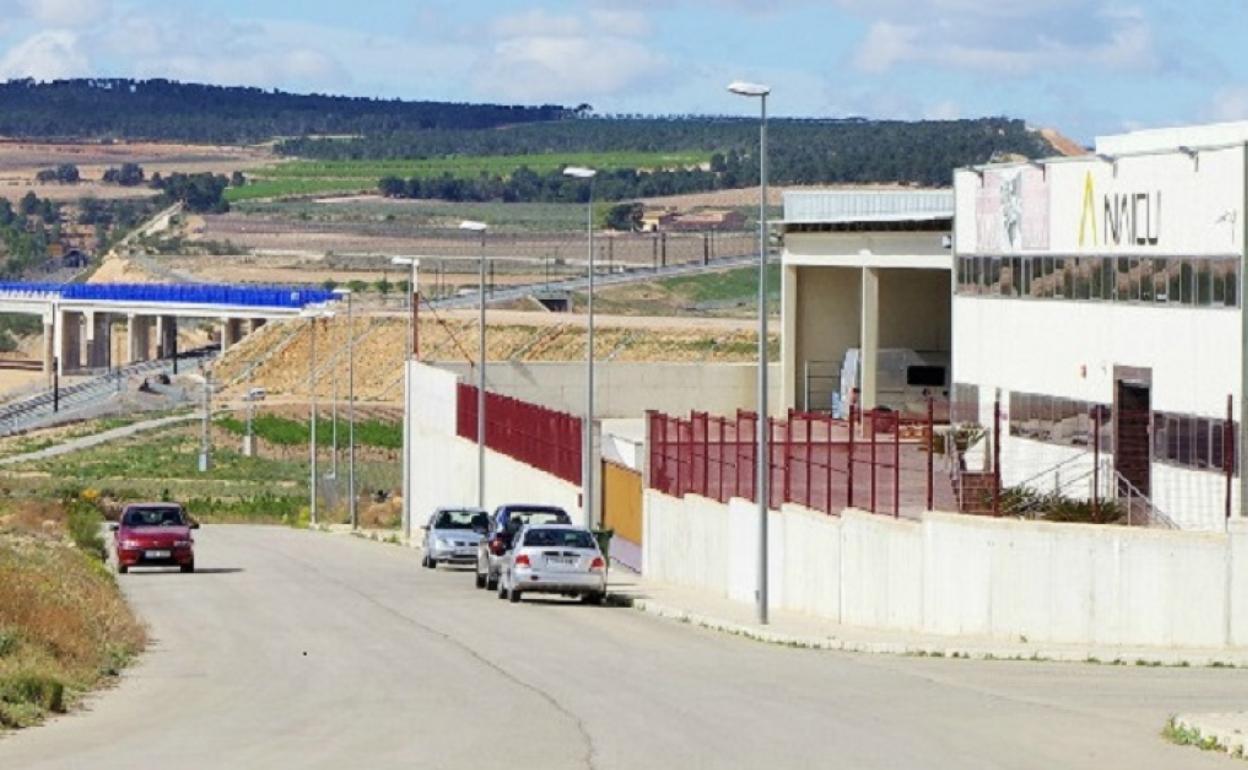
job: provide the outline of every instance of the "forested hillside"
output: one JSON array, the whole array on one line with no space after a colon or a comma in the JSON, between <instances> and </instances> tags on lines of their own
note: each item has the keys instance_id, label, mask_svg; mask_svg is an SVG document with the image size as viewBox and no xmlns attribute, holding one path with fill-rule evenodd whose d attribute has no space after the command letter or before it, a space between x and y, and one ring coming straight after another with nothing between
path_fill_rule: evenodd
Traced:
<instances>
[{"instance_id":1,"label":"forested hillside","mask_svg":"<svg viewBox=\"0 0 1248 770\"><path fill-rule=\"evenodd\" d=\"M64 139L146 139L229 144L263 141L276 137L327 134L385 135L397 131L436 129L480 129L525 122L558 120L571 113L559 105L537 107L401 101L319 95L302 95L245 87L228 87L180 83L166 80L78 79L41 83L31 80L15 80L0 84L0 135L25 138Z\"/></svg>"}]
</instances>

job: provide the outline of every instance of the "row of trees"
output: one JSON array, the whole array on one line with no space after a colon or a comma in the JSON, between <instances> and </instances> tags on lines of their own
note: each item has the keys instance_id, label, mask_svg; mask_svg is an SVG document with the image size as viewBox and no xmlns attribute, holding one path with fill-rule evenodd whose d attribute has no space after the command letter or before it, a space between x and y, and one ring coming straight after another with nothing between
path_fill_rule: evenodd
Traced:
<instances>
[{"instance_id":1,"label":"row of trees","mask_svg":"<svg viewBox=\"0 0 1248 770\"><path fill-rule=\"evenodd\" d=\"M711 154L711 174L631 172L650 179L638 186L686 191L739 187L758 184L757 123L748 120L677 119L595 119L520 126L504 131L436 131L370 136L347 141L312 139L289 140L278 146L281 152L325 160L421 158L455 155L476 155L564 153L606 153L622 151L701 151ZM909 122L893 121L828 121L776 120L769 128L769 163L771 179L780 184L907 183L934 186L950 185L952 169L1010 155L1038 157L1054 152L1050 144L1021 121L1002 118L970 120ZM424 197L453 197L457 191L438 181L448 191ZM540 199L521 194L520 200ZM471 188L482 184L474 179Z\"/></svg>"},{"instance_id":2,"label":"row of trees","mask_svg":"<svg viewBox=\"0 0 1248 770\"><path fill-rule=\"evenodd\" d=\"M196 213L223 213L229 211L229 205L225 198L225 192L231 181L226 176L207 172L190 174L178 172L162 178L159 174L154 175L151 183L154 188L162 191L162 201L168 203L181 202L188 211Z\"/></svg>"},{"instance_id":3,"label":"row of trees","mask_svg":"<svg viewBox=\"0 0 1248 770\"><path fill-rule=\"evenodd\" d=\"M393 198L422 198L461 202L482 202L487 201L584 203L589 197L589 185L583 181L570 178L556 169L541 174L523 165L509 176L491 175L464 178L445 174L439 177L402 179L392 176L379 179L378 190L383 196ZM634 169L616 169L598 173L594 186L594 195L597 200L610 201L690 193L732 188L751 183L748 176L739 177L704 169L645 171Z\"/></svg>"},{"instance_id":4,"label":"row of trees","mask_svg":"<svg viewBox=\"0 0 1248 770\"><path fill-rule=\"evenodd\" d=\"M40 199L32 192L27 193L15 206L7 199L0 198L0 249L4 253L0 263L0 276L8 278L22 275L46 262L50 244L59 241L61 225L61 207L49 199Z\"/></svg>"},{"instance_id":5,"label":"row of trees","mask_svg":"<svg viewBox=\"0 0 1248 770\"><path fill-rule=\"evenodd\" d=\"M38 82L31 79L13 80L0 84L0 135L36 138L146 139L225 143L250 143L282 136L331 135L386 135L396 131L485 129L533 121L557 120L577 114L559 105L529 106L419 102L312 94L301 95L257 88L193 84L161 79L144 80L92 78Z\"/></svg>"},{"instance_id":6,"label":"row of trees","mask_svg":"<svg viewBox=\"0 0 1248 770\"><path fill-rule=\"evenodd\" d=\"M80 179L80 173L78 167L73 164L61 164L55 167L44 169L37 172L36 176L36 180L41 183L50 183L54 182L64 184L70 184L77 183Z\"/></svg>"}]
</instances>

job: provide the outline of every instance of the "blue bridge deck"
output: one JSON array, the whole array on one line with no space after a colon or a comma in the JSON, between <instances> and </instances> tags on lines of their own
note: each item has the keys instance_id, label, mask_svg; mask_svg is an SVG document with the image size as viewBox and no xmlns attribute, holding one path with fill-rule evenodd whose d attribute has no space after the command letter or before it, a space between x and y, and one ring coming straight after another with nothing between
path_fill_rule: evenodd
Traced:
<instances>
[{"instance_id":1,"label":"blue bridge deck","mask_svg":"<svg viewBox=\"0 0 1248 770\"><path fill-rule=\"evenodd\" d=\"M296 309L333 300L338 296L329 290L287 286L236 286L216 284L71 284L24 282L0 282L0 296L43 297L51 296L66 300L117 303L166 304Z\"/></svg>"}]
</instances>

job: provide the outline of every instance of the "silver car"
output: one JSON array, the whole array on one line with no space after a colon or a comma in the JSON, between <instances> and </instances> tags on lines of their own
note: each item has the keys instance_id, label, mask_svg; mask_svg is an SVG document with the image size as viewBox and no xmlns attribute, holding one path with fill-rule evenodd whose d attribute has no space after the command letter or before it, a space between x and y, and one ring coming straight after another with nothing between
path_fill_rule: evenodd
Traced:
<instances>
[{"instance_id":1,"label":"silver car","mask_svg":"<svg viewBox=\"0 0 1248 770\"><path fill-rule=\"evenodd\" d=\"M472 564L476 559L478 546L488 527L488 514L483 510L472 507L439 507L431 515L426 525L422 527L424 533L422 546L424 551L422 565L433 570L440 563Z\"/></svg>"},{"instance_id":2,"label":"silver car","mask_svg":"<svg viewBox=\"0 0 1248 770\"><path fill-rule=\"evenodd\" d=\"M525 593L549 593L581 597L586 603L601 604L607 591L606 561L592 533L583 527L560 524L529 525L517 533L514 546L504 557L500 566L498 596L516 604Z\"/></svg>"}]
</instances>

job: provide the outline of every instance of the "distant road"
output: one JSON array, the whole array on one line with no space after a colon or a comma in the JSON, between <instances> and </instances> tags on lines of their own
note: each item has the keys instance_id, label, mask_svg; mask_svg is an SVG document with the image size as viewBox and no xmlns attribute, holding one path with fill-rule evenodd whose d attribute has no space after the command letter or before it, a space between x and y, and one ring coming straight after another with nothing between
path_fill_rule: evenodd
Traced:
<instances>
[{"instance_id":1,"label":"distant road","mask_svg":"<svg viewBox=\"0 0 1248 770\"><path fill-rule=\"evenodd\" d=\"M0 768L88 770L147 768L531 768L550 769L840 768L893 770L899 768L1063 770L1231 768L1233 759L1164 743L1158 732L1170 713L1241 709L1248 689L1248 670L1176 669L882 657L797 650L745 641L621 609L587 607L558 601L511 605L473 587L470 573L419 569L415 552L351 538L288 529L208 526L199 534L198 575L138 573L120 577L121 584L151 629L152 648L114 690L94 696L85 711L0 740Z\"/></svg>"}]
</instances>

